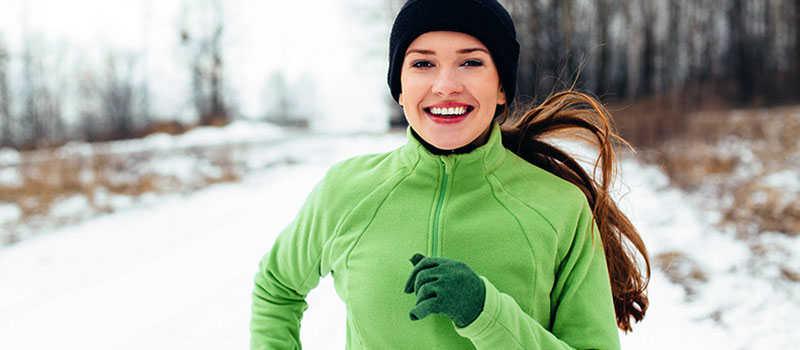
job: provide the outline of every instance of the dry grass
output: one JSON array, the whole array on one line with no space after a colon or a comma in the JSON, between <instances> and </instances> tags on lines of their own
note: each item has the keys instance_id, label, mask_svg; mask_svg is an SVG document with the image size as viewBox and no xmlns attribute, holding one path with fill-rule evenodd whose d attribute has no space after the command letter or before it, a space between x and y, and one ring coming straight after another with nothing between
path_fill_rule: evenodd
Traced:
<instances>
[{"instance_id":1,"label":"dry grass","mask_svg":"<svg viewBox=\"0 0 800 350\"><path fill-rule=\"evenodd\" d=\"M722 209L723 217L721 225L734 228L739 235L750 236L763 232L779 232L791 235L800 235L800 194L791 189L770 183L770 177L785 171L784 176L798 176L800 157L800 107L783 107L779 108L717 112L701 112L689 114L686 118L686 128L681 134L659 143L654 161L663 167L674 184L690 192L699 191L710 196L708 204Z\"/></svg>"},{"instance_id":2,"label":"dry grass","mask_svg":"<svg viewBox=\"0 0 800 350\"><path fill-rule=\"evenodd\" d=\"M84 197L90 208L95 214L112 212L115 208L110 198L114 196L127 196L134 200L146 194L187 193L217 183L238 181L245 171L243 163L239 160L240 146L221 146L164 152L148 151L115 155L101 145L96 145L90 155L63 156L57 149L22 152L19 163L11 167L16 169L20 180L15 183L0 183L0 203L13 203L19 210L19 216L16 223L7 223L2 228L4 237L0 237L7 244L17 242L20 238L15 226L26 224L38 225L40 221L69 222L70 218L52 217L52 211L60 201L76 196ZM172 174L158 170L154 163L172 157L178 160L190 159L195 166L190 176Z\"/></svg>"},{"instance_id":3,"label":"dry grass","mask_svg":"<svg viewBox=\"0 0 800 350\"><path fill-rule=\"evenodd\" d=\"M667 278L673 283L683 287L687 298L691 299L698 292L700 285L708 281L707 275L699 264L686 254L678 251L669 251L658 254L654 259L655 265L666 274Z\"/></svg>"},{"instance_id":4,"label":"dry grass","mask_svg":"<svg viewBox=\"0 0 800 350\"><path fill-rule=\"evenodd\" d=\"M703 85L698 85L681 89L675 89L669 92L640 99L633 102L629 101L607 101L608 107L612 113L616 124L621 134L626 140L639 147L654 147L665 141L681 136L691 127L689 124L696 122L692 111L728 111L731 105L725 100L733 91L731 86L723 83L710 83Z\"/></svg>"},{"instance_id":5,"label":"dry grass","mask_svg":"<svg viewBox=\"0 0 800 350\"><path fill-rule=\"evenodd\" d=\"M787 267L784 266L780 268L782 277L796 283L800 282L800 273L792 270Z\"/></svg>"}]
</instances>

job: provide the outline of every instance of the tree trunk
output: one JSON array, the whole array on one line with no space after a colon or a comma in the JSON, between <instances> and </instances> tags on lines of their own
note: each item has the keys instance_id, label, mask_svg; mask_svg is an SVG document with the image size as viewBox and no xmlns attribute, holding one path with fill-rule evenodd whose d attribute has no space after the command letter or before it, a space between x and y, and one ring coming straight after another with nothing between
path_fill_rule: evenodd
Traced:
<instances>
[{"instance_id":1,"label":"tree trunk","mask_svg":"<svg viewBox=\"0 0 800 350\"><path fill-rule=\"evenodd\" d=\"M540 63L539 50L538 48L542 47L542 37L540 31L541 25L539 19L539 14L537 1L532 1L526 3L523 1L517 1L524 4L519 6L521 10L519 16L520 20L516 22L519 27L518 37L521 48L521 52L519 66L518 90L517 95L519 100L522 101L519 97L528 96L536 99L539 76L537 70Z\"/></svg>"},{"instance_id":2,"label":"tree trunk","mask_svg":"<svg viewBox=\"0 0 800 350\"><path fill-rule=\"evenodd\" d=\"M634 19L639 17L634 15L634 2L638 2L638 0L624 0L624 12L627 34L626 61L624 66L626 67L626 81L625 96L629 99L636 99L640 90L640 84L641 72L640 68L642 54L639 42L640 40L639 34L642 29L636 25L638 24Z\"/></svg>"},{"instance_id":3,"label":"tree trunk","mask_svg":"<svg viewBox=\"0 0 800 350\"><path fill-rule=\"evenodd\" d=\"M793 53L794 53L794 67L795 79L794 86L800 86L800 0L794 0L794 25L795 41ZM794 92L796 98L800 98L800 89L795 89Z\"/></svg>"},{"instance_id":4,"label":"tree trunk","mask_svg":"<svg viewBox=\"0 0 800 350\"><path fill-rule=\"evenodd\" d=\"M609 33L610 17L609 13L611 12L609 0L598 0L596 3L597 9L596 13L597 25L599 36L599 40L600 50L597 75L597 89L596 93L601 96L609 92L608 80L609 71L608 68L611 48L609 40Z\"/></svg>"},{"instance_id":5,"label":"tree trunk","mask_svg":"<svg viewBox=\"0 0 800 350\"><path fill-rule=\"evenodd\" d=\"M749 102L753 95L753 91L752 66L750 57L750 53L747 47L749 39L745 30L744 7L744 0L732 0L732 4L728 16L729 31L731 40L729 57L730 73L733 77L738 91L738 99L737 103L742 104Z\"/></svg>"},{"instance_id":6,"label":"tree trunk","mask_svg":"<svg viewBox=\"0 0 800 350\"><path fill-rule=\"evenodd\" d=\"M8 55L4 43L0 42L0 125L2 125L2 129L0 132L0 147L15 147L15 144L12 138L12 118L10 112L10 100L7 76L9 55Z\"/></svg>"},{"instance_id":7,"label":"tree trunk","mask_svg":"<svg viewBox=\"0 0 800 350\"><path fill-rule=\"evenodd\" d=\"M677 77L677 67L679 47L678 47L681 39L679 31L680 31L680 7L679 0L670 0L669 5L669 17L667 37L666 48L666 57L667 65L672 65L663 70L664 74L663 78L664 84L668 88L677 85L679 80Z\"/></svg>"},{"instance_id":8,"label":"tree trunk","mask_svg":"<svg viewBox=\"0 0 800 350\"><path fill-rule=\"evenodd\" d=\"M641 92L636 95L643 96L650 96L653 92L653 87L655 51L655 44L653 22L654 17L651 4L647 1L645 1L642 6L642 12L644 20L643 26L644 28L644 44L642 56L642 65L643 69L642 76Z\"/></svg>"}]
</instances>

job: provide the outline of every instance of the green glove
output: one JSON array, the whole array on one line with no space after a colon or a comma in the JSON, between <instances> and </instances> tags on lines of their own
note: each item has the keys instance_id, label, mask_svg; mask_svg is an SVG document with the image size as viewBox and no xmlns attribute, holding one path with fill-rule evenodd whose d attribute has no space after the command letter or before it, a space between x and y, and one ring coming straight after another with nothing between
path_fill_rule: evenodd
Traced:
<instances>
[{"instance_id":1,"label":"green glove","mask_svg":"<svg viewBox=\"0 0 800 350\"><path fill-rule=\"evenodd\" d=\"M485 287L482 280L465 263L455 260L437 257L425 257L421 254L415 254L410 260L414 266L413 270L405 285L405 293L412 293L416 291L416 305L410 312L411 321L422 319L432 313L441 313L447 316L459 327L465 327L473 322L483 310L485 297Z\"/></svg>"}]
</instances>

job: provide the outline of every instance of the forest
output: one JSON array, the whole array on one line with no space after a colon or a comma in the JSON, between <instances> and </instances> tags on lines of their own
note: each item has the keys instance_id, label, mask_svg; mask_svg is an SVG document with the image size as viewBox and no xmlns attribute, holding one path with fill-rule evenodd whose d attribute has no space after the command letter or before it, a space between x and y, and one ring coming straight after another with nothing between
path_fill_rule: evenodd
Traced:
<instances>
[{"instance_id":1,"label":"forest","mask_svg":"<svg viewBox=\"0 0 800 350\"><path fill-rule=\"evenodd\" d=\"M593 93L612 105L635 106L617 113L620 126L630 139L639 144L653 144L685 129L689 113L698 110L778 105L795 103L800 97L800 1L768 0L668 0L527 1L507 0L507 5L512 9L522 47L520 90L524 96L540 97L555 89L571 87ZM644 101L645 108L637 109L634 101Z\"/></svg>"},{"instance_id":2,"label":"forest","mask_svg":"<svg viewBox=\"0 0 800 350\"><path fill-rule=\"evenodd\" d=\"M800 97L797 87L800 82L800 1L768 0L670 0L526 1L508 0L507 4L513 11L524 53L521 59L522 75L520 88L527 95L535 96L560 84L577 82L576 87L593 92L600 96L634 99L681 90L694 89L695 104L705 93L735 106L757 103L768 104L786 102Z\"/></svg>"}]
</instances>

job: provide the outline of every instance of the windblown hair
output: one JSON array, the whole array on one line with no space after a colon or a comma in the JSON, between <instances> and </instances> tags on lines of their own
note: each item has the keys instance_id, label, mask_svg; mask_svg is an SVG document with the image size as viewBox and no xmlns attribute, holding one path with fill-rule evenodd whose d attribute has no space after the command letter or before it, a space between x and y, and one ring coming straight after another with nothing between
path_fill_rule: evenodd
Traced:
<instances>
[{"instance_id":1,"label":"windblown hair","mask_svg":"<svg viewBox=\"0 0 800 350\"><path fill-rule=\"evenodd\" d=\"M585 195L592 210L604 247L611 285L618 328L626 332L631 331L631 318L638 322L643 319L648 306L648 298L645 292L650 278L650 264L648 254L640 235L627 217L619 208L609 193L615 177L617 164L614 149L618 145L631 146L616 133L610 112L597 99L576 91L565 91L552 95L539 105L531 108L521 109L509 116L508 108L499 117L503 125L501 126L504 146L525 160L579 187ZM591 145L598 153L591 176L584 170L576 159L552 144L545 139L568 139L582 141ZM643 258L645 269L644 274L637 261L637 253Z\"/></svg>"}]
</instances>

